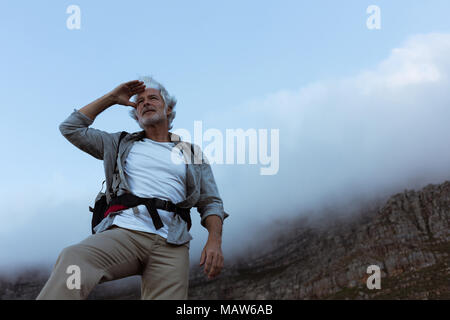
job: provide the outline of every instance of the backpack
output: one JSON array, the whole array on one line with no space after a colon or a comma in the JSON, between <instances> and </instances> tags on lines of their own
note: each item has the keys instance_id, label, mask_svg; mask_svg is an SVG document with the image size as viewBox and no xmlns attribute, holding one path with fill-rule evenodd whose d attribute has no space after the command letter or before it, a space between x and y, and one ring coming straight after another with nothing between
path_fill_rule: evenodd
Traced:
<instances>
[{"instance_id":1,"label":"backpack","mask_svg":"<svg viewBox=\"0 0 450 320\"><path fill-rule=\"evenodd\" d=\"M104 214L108 208L107 200L106 197L106 193L100 191L97 196L95 200L94 208L89 206L89 211L92 212L91 231L94 235L94 229L104 218ZM116 155L116 160L114 166L113 174L115 173L117 164L117 159L119 150L120 142L128 132L122 131L119 138ZM110 188L110 194L112 194L111 186ZM102 184L102 190L105 179Z\"/></svg>"}]
</instances>

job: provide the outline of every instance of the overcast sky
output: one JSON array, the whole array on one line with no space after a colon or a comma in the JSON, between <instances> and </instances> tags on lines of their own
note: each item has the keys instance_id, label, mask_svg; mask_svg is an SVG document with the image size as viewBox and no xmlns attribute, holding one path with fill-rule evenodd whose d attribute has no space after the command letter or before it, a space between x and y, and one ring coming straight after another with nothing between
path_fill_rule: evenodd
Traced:
<instances>
[{"instance_id":1,"label":"overcast sky","mask_svg":"<svg viewBox=\"0 0 450 320\"><path fill-rule=\"evenodd\" d=\"M450 71L450 23L447 16L450 8L449 1L323 1L224 1L164 2L58 1L2 1L0 5L0 87L2 91L0 139L3 151L0 160L2 171L0 223L0 267L6 269L41 264L52 266L62 248L80 241L90 234L90 214L88 210L100 188L104 173L102 162L77 149L61 136L57 126L76 108L80 108L122 83L144 75L154 75L178 100L174 129L193 131L195 120L202 120L203 131L213 128L225 133L225 129L279 129L279 171L273 176L260 175L261 164L214 164L213 169L225 209L230 215L224 224L223 243L225 259L239 249L258 240L256 233L275 217L300 216L324 206L349 204L409 188L419 188L429 183L440 183L450 178L450 150L448 146L450 111L448 90ZM92 127L111 132L141 130L128 115L129 107L113 106L96 119ZM197 211L193 210L194 225L192 229L191 262L197 263L208 232L200 226ZM77 4L81 10L81 30L69 30L66 25L68 5ZM368 6L373 4L380 7L381 29L369 30L366 25Z\"/></svg>"}]
</instances>

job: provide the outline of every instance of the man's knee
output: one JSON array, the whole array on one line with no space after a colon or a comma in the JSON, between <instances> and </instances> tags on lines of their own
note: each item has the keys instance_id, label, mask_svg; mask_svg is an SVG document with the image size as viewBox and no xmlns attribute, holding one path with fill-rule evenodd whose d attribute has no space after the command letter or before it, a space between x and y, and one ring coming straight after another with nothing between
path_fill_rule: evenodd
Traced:
<instances>
[{"instance_id":1,"label":"man's knee","mask_svg":"<svg viewBox=\"0 0 450 320\"><path fill-rule=\"evenodd\" d=\"M59 273L63 273L69 275L75 272L79 272L81 274L83 281L89 281L92 277L97 278L101 272L100 266L96 265L96 260L94 255L89 249L82 245L77 244L66 247L62 250L55 264L55 271Z\"/></svg>"},{"instance_id":2,"label":"man's knee","mask_svg":"<svg viewBox=\"0 0 450 320\"><path fill-rule=\"evenodd\" d=\"M77 244L66 247L60 252L53 271L49 279L39 295L37 299L85 299L97 283L104 273L92 264L92 257L85 246Z\"/></svg>"},{"instance_id":3,"label":"man's knee","mask_svg":"<svg viewBox=\"0 0 450 320\"><path fill-rule=\"evenodd\" d=\"M78 245L72 245L65 248L61 251L57 261L57 263L63 262L67 263L78 264L84 263L87 259L88 254L85 249L81 246L77 244Z\"/></svg>"}]
</instances>

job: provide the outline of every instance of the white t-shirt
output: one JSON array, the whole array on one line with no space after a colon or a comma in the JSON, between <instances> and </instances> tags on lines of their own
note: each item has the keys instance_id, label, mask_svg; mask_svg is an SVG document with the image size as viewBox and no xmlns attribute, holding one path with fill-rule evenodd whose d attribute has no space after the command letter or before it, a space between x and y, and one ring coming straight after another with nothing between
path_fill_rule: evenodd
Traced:
<instances>
[{"instance_id":1,"label":"white t-shirt","mask_svg":"<svg viewBox=\"0 0 450 320\"><path fill-rule=\"evenodd\" d=\"M173 148L174 142L157 142L145 137L142 141L138 141L134 143L125 161L124 174L132 193L137 196L147 198L153 197L165 200L169 200L176 204L186 198L186 166L183 155L179 149ZM139 213L135 214L131 208L122 211L122 213L115 216L113 224L124 228L158 234L167 239L168 227L172 221L174 214L173 212L157 209L164 226L157 231L145 205L138 205ZM172 152L174 153L173 157L178 157L178 161L172 161Z\"/></svg>"}]
</instances>

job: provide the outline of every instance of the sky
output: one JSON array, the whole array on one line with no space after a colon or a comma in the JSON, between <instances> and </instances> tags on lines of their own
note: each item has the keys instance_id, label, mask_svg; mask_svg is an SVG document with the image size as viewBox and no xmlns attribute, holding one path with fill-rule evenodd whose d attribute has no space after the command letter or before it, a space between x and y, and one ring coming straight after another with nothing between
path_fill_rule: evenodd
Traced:
<instances>
[{"instance_id":1,"label":"sky","mask_svg":"<svg viewBox=\"0 0 450 320\"><path fill-rule=\"evenodd\" d=\"M450 71L450 22L447 17L450 7L449 1L369 1L357 0L335 1L126 1L7 1L0 2L0 76L2 125L0 131L2 182L0 192L2 201L0 233L0 269L7 270L40 264L52 266L62 248L82 241L90 232L90 214L88 209L100 189L104 174L102 162L74 147L59 133L58 126L75 109L79 109L125 82L149 75L162 83L178 100L174 129L194 132L194 121L202 121L203 130L216 129L225 134L227 129L279 130L279 168L274 175L260 175L261 164L212 164L216 180L228 217L224 224L223 245L225 260L240 249L259 242L258 234L272 234L273 230L262 231L276 218L311 215L325 207L342 206L349 208L360 201L450 179L450 151L448 147L450 111L448 90ZM128 113L129 107L115 105L99 115L91 127L109 132L141 130ZM196 263L207 238L207 230L200 226L197 211L193 210L191 263ZM380 8L380 29L369 29L366 23L371 14L366 11L371 4ZM69 29L67 7L77 5L80 10L80 29Z\"/></svg>"}]
</instances>

